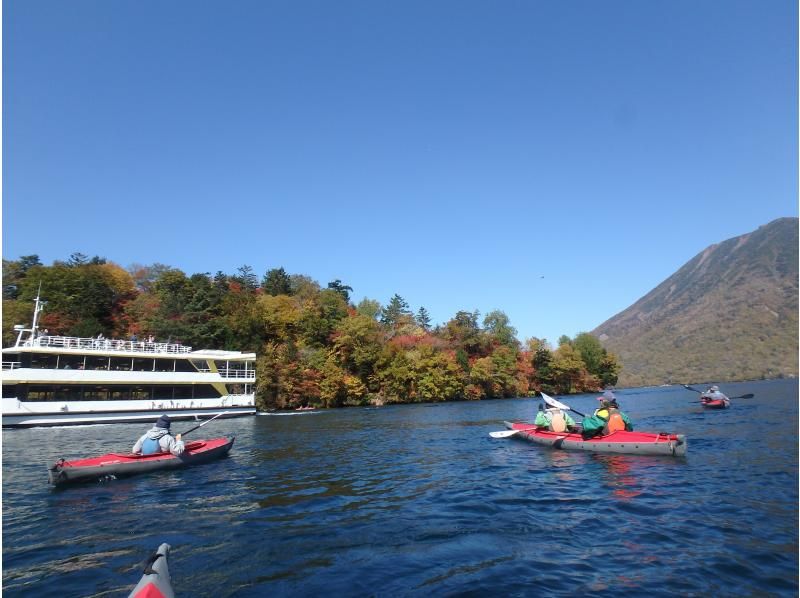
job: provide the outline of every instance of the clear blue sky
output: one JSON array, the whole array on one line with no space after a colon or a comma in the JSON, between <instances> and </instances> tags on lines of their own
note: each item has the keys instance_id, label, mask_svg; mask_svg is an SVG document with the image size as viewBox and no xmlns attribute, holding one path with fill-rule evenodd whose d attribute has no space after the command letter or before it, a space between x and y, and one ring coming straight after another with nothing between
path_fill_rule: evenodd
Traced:
<instances>
[{"instance_id":1,"label":"clear blue sky","mask_svg":"<svg viewBox=\"0 0 800 598\"><path fill-rule=\"evenodd\" d=\"M337 278L354 288L354 301L367 297L385 304L397 292L416 310L424 305L436 323L444 323L459 310L505 311L523 339L534 336L551 340L589 330L631 305L707 246L753 230L778 217L798 215L797 3L789 0L650 0L352 1L6 0L3 4L3 258L37 254L46 265L76 252L101 256L121 265L163 263L187 272L233 272L246 263L260 276L274 266L312 277L323 285Z\"/></svg>"}]
</instances>

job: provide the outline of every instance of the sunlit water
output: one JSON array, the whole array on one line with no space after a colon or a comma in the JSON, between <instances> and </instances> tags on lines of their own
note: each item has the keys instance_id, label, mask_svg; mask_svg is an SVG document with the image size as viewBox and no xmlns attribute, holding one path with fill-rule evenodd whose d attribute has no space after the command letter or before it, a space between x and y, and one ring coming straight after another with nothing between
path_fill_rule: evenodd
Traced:
<instances>
[{"instance_id":1,"label":"sunlit water","mask_svg":"<svg viewBox=\"0 0 800 598\"><path fill-rule=\"evenodd\" d=\"M178 596L400 596L429 595L572 596L797 596L798 584L798 385L789 380L722 385L729 396L755 392L755 399L735 401L731 410L702 410L696 394L678 387L623 390L617 393L638 430L686 433L690 445L686 457L609 456L552 450L515 439L491 439L488 432L503 429L502 420L532 418L538 402L532 399L389 407L218 420L188 438L236 434L236 443L228 459L187 469L56 490L47 486L46 466L62 456L68 458L127 450L144 428L135 424L3 431L3 592L5 596L125 596L140 578L142 561L163 541L173 546L169 567ZM560 398L584 414L597 406L591 395Z\"/></svg>"}]
</instances>

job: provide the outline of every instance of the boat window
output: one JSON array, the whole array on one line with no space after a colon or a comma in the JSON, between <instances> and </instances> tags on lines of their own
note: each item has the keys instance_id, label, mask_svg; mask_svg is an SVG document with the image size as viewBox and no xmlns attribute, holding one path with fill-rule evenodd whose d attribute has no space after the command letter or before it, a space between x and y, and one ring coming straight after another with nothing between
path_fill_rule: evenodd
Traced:
<instances>
[{"instance_id":1,"label":"boat window","mask_svg":"<svg viewBox=\"0 0 800 598\"><path fill-rule=\"evenodd\" d=\"M52 369L56 369L57 356L48 354L32 354L30 357L30 368ZM61 367L63 367L62 363Z\"/></svg>"},{"instance_id":2,"label":"boat window","mask_svg":"<svg viewBox=\"0 0 800 598\"><path fill-rule=\"evenodd\" d=\"M152 388L148 386L136 386L131 390L131 394L130 398L138 400L150 400L152 397Z\"/></svg>"},{"instance_id":3,"label":"boat window","mask_svg":"<svg viewBox=\"0 0 800 598\"><path fill-rule=\"evenodd\" d=\"M17 395L18 385L14 384L2 384L2 398L19 398Z\"/></svg>"},{"instance_id":4,"label":"boat window","mask_svg":"<svg viewBox=\"0 0 800 598\"><path fill-rule=\"evenodd\" d=\"M198 385L193 387L194 389L193 398L218 398L222 396L218 390L213 386L211 385Z\"/></svg>"},{"instance_id":5,"label":"boat window","mask_svg":"<svg viewBox=\"0 0 800 598\"><path fill-rule=\"evenodd\" d=\"M135 358L133 368L134 371L154 371L154 359L150 358Z\"/></svg>"},{"instance_id":6,"label":"boat window","mask_svg":"<svg viewBox=\"0 0 800 598\"><path fill-rule=\"evenodd\" d=\"M66 355L60 355L58 363L58 367L61 369L84 369L84 356Z\"/></svg>"},{"instance_id":7,"label":"boat window","mask_svg":"<svg viewBox=\"0 0 800 598\"><path fill-rule=\"evenodd\" d=\"M132 364L131 358L119 358L111 357L111 369L119 371L127 371L131 370Z\"/></svg>"},{"instance_id":8,"label":"boat window","mask_svg":"<svg viewBox=\"0 0 800 598\"><path fill-rule=\"evenodd\" d=\"M127 387L111 387L109 394L109 400L126 400L132 398L131 393L131 388L126 386Z\"/></svg>"},{"instance_id":9,"label":"boat window","mask_svg":"<svg viewBox=\"0 0 800 598\"><path fill-rule=\"evenodd\" d=\"M175 359L155 359L155 365L156 371L161 372L171 372L175 371Z\"/></svg>"},{"instance_id":10,"label":"boat window","mask_svg":"<svg viewBox=\"0 0 800 598\"><path fill-rule=\"evenodd\" d=\"M52 387L32 386L28 388L27 396L27 400L32 401L51 401L55 400L55 391Z\"/></svg>"},{"instance_id":11,"label":"boat window","mask_svg":"<svg viewBox=\"0 0 800 598\"><path fill-rule=\"evenodd\" d=\"M85 369L90 370L107 370L109 357L91 356L86 357Z\"/></svg>"},{"instance_id":12,"label":"boat window","mask_svg":"<svg viewBox=\"0 0 800 598\"><path fill-rule=\"evenodd\" d=\"M153 387L153 400L173 400L173 386L168 386L157 385Z\"/></svg>"},{"instance_id":13,"label":"boat window","mask_svg":"<svg viewBox=\"0 0 800 598\"><path fill-rule=\"evenodd\" d=\"M184 399L193 399L192 386L175 386L173 394L175 400Z\"/></svg>"},{"instance_id":14,"label":"boat window","mask_svg":"<svg viewBox=\"0 0 800 598\"><path fill-rule=\"evenodd\" d=\"M189 360L183 359L176 360L176 367L175 371L180 372L195 372L198 370Z\"/></svg>"},{"instance_id":15,"label":"boat window","mask_svg":"<svg viewBox=\"0 0 800 598\"><path fill-rule=\"evenodd\" d=\"M191 360L192 365L196 368L197 371L204 372L210 372L209 363L204 360Z\"/></svg>"},{"instance_id":16,"label":"boat window","mask_svg":"<svg viewBox=\"0 0 800 598\"><path fill-rule=\"evenodd\" d=\"M83 400L103 401L108 400L108 388L104 387L84 387Z\"/></svg>"},{"instance_id":17,"label":"boat window","mask_svg":"<svg viewBox=\"0 0 800 598\"><path fill-rule=\"evenodd\" d=\"M43 399L45 400L66 401L81 400L82 396L82 388L79 386L59 386L55 388L54 398ZM29 392L29 400L33 400L31 397Z\"/></svg>"}]
</instances>

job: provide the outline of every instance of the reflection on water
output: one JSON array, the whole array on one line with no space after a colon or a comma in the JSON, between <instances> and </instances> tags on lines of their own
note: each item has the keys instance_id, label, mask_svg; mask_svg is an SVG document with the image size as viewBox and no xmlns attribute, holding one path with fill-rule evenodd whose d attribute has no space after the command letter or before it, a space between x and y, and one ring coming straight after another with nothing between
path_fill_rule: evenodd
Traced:
<instances>
[{"instance_id":1,"label":"reflection on water","mask_svg":"<svg viewBox=\"0 0 800 598\"><path fill-rule=\"evenodd\" d=\"M730 384L729 394L757 393L754 401L737 403L730 410L701 412L691 403L693 392L675 388L618 392L637 429L687 433L690 448L686 459L557 451L514 439L489 438L507 419L531 419L538 403L530 399L451 404L352 409L291 417L268 416L217 421L202 430L217 435L237 434L237 442L229 458L202 466L56 491L46 487L46 465L56 460L125 449L141 432L139 425L3 431L3 595L125 595L140 577L140 564L161 541L172 544L170 568L178 595L205 596L382 596L487 594L520 595L626 594L631 595L797 595L797 381ZM590 411L594 397L581 395L568 401L576 410Z\"/></svg>"}]
</instances>

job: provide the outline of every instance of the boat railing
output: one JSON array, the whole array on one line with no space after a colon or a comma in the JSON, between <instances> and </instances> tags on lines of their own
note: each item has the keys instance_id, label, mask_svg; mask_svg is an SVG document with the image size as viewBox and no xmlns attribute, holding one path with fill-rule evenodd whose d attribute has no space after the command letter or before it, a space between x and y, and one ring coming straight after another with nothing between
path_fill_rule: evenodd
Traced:
<instances>
[{"instance_id":1,"label":"boat railing","mask_svg":"<svg viewBox=\"0 0 800 598\"><path fill-rule=\"evenodd\" d=\"M115 339L54 336L41 335L34 338L28 338L19 345L25 347L41 347L73 349L130 352L139 352L157 354L184 354L192 352L192 348L178 344Z\"/></svg>"},{"instance_id":2,"label":"boat railing","mask_svg":"<svg viewBox=\"0 0 800 598\"><path fill-rule=\"evenodd\" d=\"M197 372L204 373L217 373L224 378L254 378L256 374L254 369L246 369L220 368L215 372L209 368L199 368Z\"/></svg>"},{"instance_id":3,"label":"boat railing","mask_svg":"<svg viewBox=\"0 0 800 598\"><path fill-rule=\"evenodd\" d=\"M10 370L17 369L21 367L21 362L17 361L2 361L2 370Z\"/></svg>"}]
</instances>

